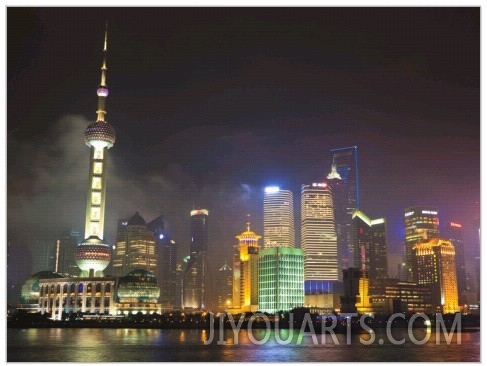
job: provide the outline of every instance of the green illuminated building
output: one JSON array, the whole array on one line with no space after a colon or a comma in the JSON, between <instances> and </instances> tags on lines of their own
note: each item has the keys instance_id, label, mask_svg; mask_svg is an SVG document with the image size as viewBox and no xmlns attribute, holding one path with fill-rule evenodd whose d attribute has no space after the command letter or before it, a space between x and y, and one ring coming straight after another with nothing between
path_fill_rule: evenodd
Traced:
<instances>
[{"instance_id":1,"label":"green illuminated building","mask_svg":"<svg viewBox=\"0 0 487 366\"><path fill-rule=\"evenodd\" d=\"M286 311L303 306L304 302L304 259L302 249L294 248L274 247L261 250L259 253L259 308L260 312L275 313L281 310Z\"/></svg>"}]
</instances>

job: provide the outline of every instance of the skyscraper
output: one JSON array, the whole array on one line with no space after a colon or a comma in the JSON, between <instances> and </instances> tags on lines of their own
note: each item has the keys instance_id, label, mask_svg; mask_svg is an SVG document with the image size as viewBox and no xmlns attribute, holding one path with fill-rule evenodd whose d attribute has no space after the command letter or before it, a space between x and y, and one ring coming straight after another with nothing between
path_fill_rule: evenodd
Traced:
<instances>
[{"instance_id":1,"label":"skyscraper","mask_svg":"<svg viewBox=\"0 0 487 366\"><path fill-rule=\"evenodd\" d=\"M206 275L207 267L206 263L207 259L206 257L208 241L208 210L204 209L191 210L191 232L190 253L184 274L183 285L183 305L185 308L198 309L205 309L205 295Z\"/></svg>"},{"instance_id":2,"label":"skyscraper","mask_svg":"<svg viewBox=\"0 0 487 366\"><path fill-rule=\"evenodd\" d=\"M354 263L355 254L354 251L356 239L354 231L352 227L352 220L351 216L354 210L360 207L359 202L358 154L357 146L331 149L331 172L328 176L329 183L332 188L335 211L335 216L339 258L342 267L346 266L351 267L356 267L360 264Z\"/></svg>"},{"instance_id":3,"label":"skyscraper","mask_svg":"<svg viewBox=\"0 0 487 366\"><path fill-rule=\"evenodd\" d=\"M85 240L77 248L75 255L76 262L81 271L81 276L103 276L103 270L108 266L111 256L111 251L109 246L103 241L104 237L104 222L105 210L107 150L115 144L115 132L113 128L109 123L105 121L105 99L108 95L108 89L106 83L107 32L105 29L105 34L103 54L103 60L101 70L101 81L97 91L98 98L97 121L89 125L85 131L85 142L90 148L90 157L89 180L85 227Z\"/></svg>"},{"instance_id":4,"label":"skyscraper","mask_svg":"<svg viewBox=\"0 0 487 366\"><path fill-rule=\"evenodd\" d=\"M116 276L123 276L136 269L142 269L150 272L155 275L157 272L157 256L155 240L153 232L149 230L144 220L137 211L133 216L128 219L123 219L119 220L114 258L113 261L113 271Z\"/></svg>"},{"instance_id":5,"label":"skyscraper","mask_svg":"<svg viewBox=\"0 0 487 366\"><path fill-rule=\"evenodd\" d=\"M337 238L335 227L332 192L327 183L313 183L301 186L301 244L304 254L304 276L305 282L310 281L317 281L338 280L337 245Z\"/></svg>"},{"instance_id":6,"label":"skyscraper","mask_svg":"<svg viewBox=\"0 0 487 366\"><path fill-rule=\"evenodd\" d=\"M360 268L368 273L368 279L384 278L388 277L386 233L386 223L385 218L371 219L361 211L357 209L352 215L357 238L357 246L355 250L356 255L355 263L360 263Z\"/></svg>"},{"instance_id":7,"label":"skyscraper","mask_svg":"<svg viewBox=\"0 0 487 366\"><path fill-rule=\"evenodd\" d=\"M297 307L302 307L304 303L304 268L303 253L302 249L283 247L272 247L261 250L259 254L259 288L258 307L261 312L275 313L279 311L287 311Z\"/></svg>"},{"instance_id":8,"label":"skyscraper","mask_svg":"<svg viewBox=\"0 0 487 366\"><path fill-rule=\"evenodd\" d=\"M455 249L451 242L437 238L433 238L416 244L412 248L414 257L413 264L413 278L415 282L421 285L427 285L431 290L431 298L434 311L440 311L443 313L454 313L459 310L455 258Z\"/></svg>"},{"instance_id":9,"label":"skyscraper","mask_svg":"<svg viewBox=\"0 0 487 366\"><path fill-rule=\"evenodd\" d=\"M452 243L455 249L455 258L456 266L457 282L459 298L459 305L468 303L466 294L463 293L474 289L470 289L467 281L467 277L465 257L465 244L464 239L463 228L460 223L453 222L449 222L447 226L442 230L442 236Z\"/></svg>"},{"instance_id":10,"label":"skyscraper","mask_svg":"<svg viewBox=\"0 0 487 366\"><path fill-rule=\"evenodd\" d=\"M293 208L293 199L292 192L287 190L280 190L279 187L265 187L264 204L264 248L280 247L295 248L295 243L294 215Z\"/></svg>"},{"instance_id":11,"label":"skyscraper","mask_svg":"<svg viewBox=\"0 0 487 366\"><path fill-rule=\"evenodd\" d=\"M177 285L177 247L175 242L166 231L164 217L161 215L147 224L147 228L152 232L155 238L157 258L157 271L156 273L160 290L160 303L167 307L175 307L178 302Z\"/></svg>"},{"instance_id":12,"label":"skyscraper","mask_svg":"<svg viewBox=\"0 0 487 366\"><path fill-rule=\"evenodd\" d=\"M233 271L231 267L226 262L219 270L217 276L217 287L218 307L218 311L222 312L229 308L232 304L233 292L232 294L233 284Z\"/></svg>"},{"instance_id":13,"label":"skyscraper","mask_svg":"<svg viewBox=\"0 0 487 366\"><path fill-rule=\"evenodd\" d=\"M232 308L240 308L240 311L256 311L258 307L258 298L259 294L258 290L259 280L258 263L260 246L258 241L261 237L250 230L250 223L248 222L246 231L236 236L240 243L235 246L234 265L234 281L235 287Z\"/></svg>"},{"instance_id":14,"label":"skyscraper","mask_svg":"<svg viewBox=\"0 0 487 366\"><path fill-rule=\"evenodd\" d=\"M405 239L405 253L407 270L409 274L408 279L413 280L412 268L413 262L413 253L412 249L415 244L427 239L439 237L439 228L438 209L433 207L419 206L405 208L404 213Z\"/></svg>"}]
</instances>

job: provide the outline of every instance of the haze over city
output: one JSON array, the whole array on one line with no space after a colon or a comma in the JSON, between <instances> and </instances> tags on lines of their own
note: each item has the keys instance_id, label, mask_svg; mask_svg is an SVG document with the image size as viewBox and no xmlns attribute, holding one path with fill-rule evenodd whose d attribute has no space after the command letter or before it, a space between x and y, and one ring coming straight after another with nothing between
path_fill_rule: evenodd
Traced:
<instances>
[{"instance_id":1,"label":"haze over city","mask_svg":"<svg viewBox=\"0 0 487 366\"><path fill-rule=\"evenodd\" d=\"M107 102L107 119L117 132L117 143L109 155L105 228L107 243L114 243L118 220L139 212L148 221L163 214L182 258L189 250L189 213L192 207L209 209L209 263L213 270L231 258L236 235L245 230L248 213L254 232L261 234L263 225L262 208L264 186L277 185L295 194L296 238L299 238L299 193L301 184L324 180L331 169L330 148L358 145L360 207L372 217L386 217L390 259L389 275L393 275L404 245L404 207L427 204L439 208L440 225L452 220L465 225L467 261L479 255L480 149L479 10L438 8L370 9L343 9L339 8L293 9L97 8L96 12L88 8L10 8L7 26L7 151L7 238L11 246L8 285L17 286L30 275L36 245L55 241L64 230L84 227L88 165L87 150L83 138L85 128L96 119L96 87L99 77L101 42L106 18L110 28L108 57L110 97Z\"/></svg>"}]
</instances>

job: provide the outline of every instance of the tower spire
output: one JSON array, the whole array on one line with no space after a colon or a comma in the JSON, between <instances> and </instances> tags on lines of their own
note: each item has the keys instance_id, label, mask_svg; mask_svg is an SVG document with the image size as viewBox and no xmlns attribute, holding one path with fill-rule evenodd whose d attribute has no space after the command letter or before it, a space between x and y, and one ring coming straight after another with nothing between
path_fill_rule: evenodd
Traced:
<instances>
[{"instance_id":1,"label":"tower spire","mask_svg":"<svg viewBox=\"0 0 487 366\"><path fill-rule=\"evenodd\" d=\"M108 94L108 89L106 85L106 71L107 69L106 65L107 51L107 40L108 24L108 20L106 23L104 42L103 54L103 58L101 70L101 78L100 85L97 90L98 100L97 121L105 121L105 113L106 115L105 106L105 99Z\"/></svg>"}]
</instances>

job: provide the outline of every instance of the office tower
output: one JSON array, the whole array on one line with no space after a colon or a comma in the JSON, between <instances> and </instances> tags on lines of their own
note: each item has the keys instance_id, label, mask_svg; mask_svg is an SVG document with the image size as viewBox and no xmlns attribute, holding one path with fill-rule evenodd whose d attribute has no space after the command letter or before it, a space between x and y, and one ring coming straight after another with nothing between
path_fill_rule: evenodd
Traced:
<instances>
[{"instance_id":1,"label":"office tower","mask_svg":"<svg viewBox=\"0 0 487 366\"><path fill-rule=\"evenodd\" d=\"M164 216L161 215L147 224L147 228L153 233L156 245L157 261L157 270L156 275L161 292L160 293L160 303L166 307L174 307L177 302L177 285L176 287L177 275L176 271L177 269L177 247L175 242L166 231L165 226Z\"/></svg>"},{"instance_id":2,"label":"office tower","mask_svg":"<svg viewBox=\"0 0 487 366\"><path fill-rule=\"evenodd\" d=\"M70 230L63 233L60 238L56 241L55 258L55 267L54 271L58 273L70 276L74 276L79 274L79 269L75 261L74 254L77 246L81 243L82 239L81 233L77 230Z\"/></svg>"},{"instance_id":3,"label":"office tower","mask_svg":"<svg viewBox=\"0 0 487 366\"><path fill-rule=\"evenodd\" d=\"M413 278L415 282L421 285L427 285L431 290L431 298L433 307L433 311L440 311L443 313L454 313L458 311L458 297L456 271L455 256L455 249L451 242L443 239L436 238L432 238L416 244L412 247L414 256L413 265Z\"/></svg>"},{"instance_id":4,"label":"office tower","mask_svg":"<svg viewBox=\"0 0 487 366\"><path fill-rule=\"evenodd\" d=\"M335 227L332 192L327 183L314 183L301 186L301 244L304 254L304 276L305 282L311 281L318 282L338 280L337 245L337 238Z\"/></svg>"},{"instance_id":5,"label":"office tower","mask_svg":"<svg viewBox=\"0 0 487 366\"><path fill-rule=\"evenodd\" d=\"M288 311L294 308L303 306L304 302L304 266L303 251L297 248L277 247L272 247L261 250L259 254L259 288L258 307L260 312L274 313L281 311Z\"/></svg>"},{"instance_id":6,"label":"office tower","mask_svg":"<svg viewBox=\"0 0 487 366\"><path fill-rule=\"evenodd\" d=\"M413 263L413 253L412 249L415 244L420 242L427 238L427 239L439 237L439 229L438 210L437 208L422 206L415 206L404 209L405 242L405 249L406 265L408 273L408 280L412 281L413 279L412 267Z\"/></svg>"},{"instance_id":7,"label":"office tower","mask_svg":"<svg viewBox=\"0 0 487 366\"><path fill-rule=\"evenodd\" d=\"M156 275L158 266L155 239L153 232L147 228L145 221L137 211L133 216L128 219L120 219L118 223L117 237L113 262L113 271L115 276L123 276L136 269L143 269Z\"/></svg>"},{"instance_id":8,"label":"office tower","mask_svg":"<svg viewBox=\"0 0 487 366\"><path fill-rule=\"evenodd\" d=\"M232 294L233 284L233 271L231 267L230 267L225 260L225 263L219 270L217 274L217 291L218 311L222 312L229 308L232 304L233 292Z\"/></svg>"},{"instance_id":9,"label":"office tower","mask_svg":"<svg viewBox=\"0 0 487 366\"><path fill-rule=\"evenodd\" d=\"M193 309L205 309L205 289L207 272L206 258L208 239L208 210L204 209L191 210L191 233L190 254L186 264L183 282L183 307Z\"/></svg>"},{"instance_id":10,"label":"office tower","mask_svg":"<svg viewBox=\"0 0 487 366\"><path fill-rule=\"evenodd\" d=\"M34 273L47 271L54 272L55 270L55 253L56 247L55 243L49 242L36 242L32 250L32 258L34 259L32 262L32 271Z\"/></svg>"},{"instance_id":11,"label":"office tower","mask_svg":"<svg viewBox=\"0 0 487 366\"><path fill-rule=\"evenodd\" d=\"M357 311L356 305L360 290L359 282L361 278L366 277L366 273L362 269L352 267L342 270L343 274L342 276L343 280L343 295L341 298L341 313L356 313Z\"/></svg>"},{"instance_id":12,"label":"office tower","mask_svg":"<svg viewBox=\"0 0 487 366\"><path fill-rule=\"evenodd\" d=\"M86 215L85 230L85 237L84 242L77 246L75 256L76 262L81 271L81 277L92 276L103 277L103 270L110 264L111 250L107 244L103 242L104 236L105 198L106 193L107 151L115 142L115 132L113 128L109 123L105 121L105 99L108 95L108 89L106 83L107 32L105 29L105 36L103 54L103 61L101 69L101 83L97 90L98 100L97 121L89 125L85 131L85 142L90 148L89 182Z\"/></svg>"},{"instance_id":13,"label":"office tower","mask_svg":"<svg viewBox=\"0 0 487 366\"><path fill-rule=\"evenodd\" d=\"M258 263L260 246L258 241L261 237L250 230L250 224L248 221L247 226L247 230L236 236L240 243L235 246L234 264L234 276L233 281L235 285L232 308L239 308L243 311L256 311L258 307L258 301L259 291L258 293L259 278Z\"/></svg>"},{"instance_id":14,"label":"office tower","mask_svg":"<svg viewBox=\"0 0 487 366\"><path fill-rule=\"evenodd\" d=\"M281 247L295 248L295 238L293 204L293 199L292 192L285 190L280 190L279 187L265 187L264 204L264 248Z\"/></svg>"},{"instance_id":15,"label":"office tower","mask_svg":"<svg viewBox=\"0 0 487 366\"><path fill-rule=\"evenodd\" d=\"M449 222L447 226L442 230L442 237L443 237L452 243L455 249L456 274L457 276L457 284L459 296L459 305L467 303L466 299L463 299L467 296L463 292L471 290L468 285L467 278L465 256L464 252L465 248L463 229L461 224L454 222Z\"/></svg>"},{"instance_id":16,"label":"office tower","mask_svg":"<svg viewBox=\"0 0 487 366\"><path fill-rule=\"evenodd\" d=\"M358 153L357 146L338 148L330 150L332 158L331 161L332 168L328 177L329 183L333 192L337 237L339 256L339 260L341 267L357 267L360 265L353 262L356 257L354 251L356 239L354 231L352 227L352 220L351 216L354 209L359 208Z\"/></svg>"},{"instance_id":17,"label":"office tower","mask_svg":"<svg viewBox=\"0 0 487 366\"><path fill-rule=\"evenodd\" d=\"M352 218L357 239L355 252L356 254L355 263L359 263L362 269L367 271L369 279L384 278L388 278L386 231L386 223L385 218L371 219L361 211L357 209L352 213Z\"/></svg>"}]
</instances>

